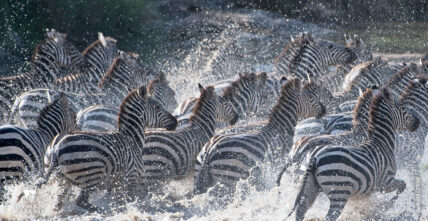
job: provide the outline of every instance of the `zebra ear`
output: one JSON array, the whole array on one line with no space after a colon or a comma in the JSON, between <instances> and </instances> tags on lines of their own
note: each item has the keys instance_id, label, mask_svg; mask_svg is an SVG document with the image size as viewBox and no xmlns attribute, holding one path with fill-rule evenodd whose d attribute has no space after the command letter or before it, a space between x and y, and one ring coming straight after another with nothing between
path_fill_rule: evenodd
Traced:
<instances>
[{"instance_id":1,"label":"zebra ear","mask_svg":"<svg viewBox=\"0 0 428 221\"><path fill-rule=\"evenodd\" d=\"M198 82L198 86L201 93L205 88L199 83Z\"/></svg>"},{"instance_id":2,"label":"zebra ear","mask_svg":"<svg viewBox=\"0 0 428 221\"><path fill-rule=\"evenodd\" d=\"M257 76L259 80L259 86L264 85L266 84L267 80L268 77L266 72L263 72L261 73Z\"/></svg>"},{"instance_id":3,"label":"zebra ear","mask_svg":"<svg viewBox=\"0 0 428 221\"><path fill-rule=\"evenodd\" d=\"M348 47L352 46L352 38L345 33L344 36L347 46L350 46Z\"/></svg>"},{"instance_id":4,"label":"zebra ear","mask_svg":"<svg viewBox=\"0 0 428 221\"><path fill-rule=\"evenodd\" d=\"M382 95L385 99L392 100L391 94L390 93L388 89L384 87L384 88L381 89Z\"/></svg>"},{"instance_id":5,"label":"zebra ear","mask_svg":"<svg viewBox=\"0 0 428 221\"><path fill-rule=\"evenodd\" d=\"M103 46L104 47L108 46L107 45L106 39L105 39L104 35L100 32L98 32L98 38Z\"/></svg>"}]
</instances>

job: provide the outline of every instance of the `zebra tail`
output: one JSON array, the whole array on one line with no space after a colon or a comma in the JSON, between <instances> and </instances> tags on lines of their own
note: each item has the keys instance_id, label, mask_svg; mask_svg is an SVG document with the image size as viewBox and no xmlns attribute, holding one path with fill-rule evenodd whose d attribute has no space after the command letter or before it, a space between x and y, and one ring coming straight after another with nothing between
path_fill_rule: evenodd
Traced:
<instances>
[{"instance_id":1,"label":"zebra tail","mask_svg":"<svg viewBox=\"0 0 428 221\"><path fill-rule=\"evenodd\" d=\"M196 171L194 183L194 191L193 191L195 195L202 194L207 192L209 187L211 187L213 184L213 179L210 173L209 172L209 166L208 164L204 164L200 167L199 171Z\"/></svg>"},{"instance_id":2,"label":"zebra tail","mask_svg":"<svg viewBox=\"0 0 428 221\"><path fill-rule=\"evenodd\" d=\"M296 198L295 203L293 208L287 217L288 218L293 214L296 209L300 206L308 207L308 205L301 205L307 203L306 201L313 201L309 203L312 204L314 200L310 198L314 195L310 196L307 192L307 190L318 191L319 191L320 187L318 183L315 180L315 160L316 159L312 158L301 181L300 182L299 188L299 192ZM305 214L299 214L299 212L297 212L297 216L300 216ZM315 195L315 199L316 197L318 195ZM300 218L303 220L303 217ZM300 220L299 217L298 220Z\"/></svg>"},{"instance_id":3,"label":"zebra tail","mask_svg":"<svg viewBox=\"0 0 428 221\"><path fill-rule=\"evenodd\" d=\"M16 121L16 114L19 108L17 107L20 105L14 105L16 104L12 105L12 107L10 113L8 117L8 119L6 123L11 125L15 125L16 124L15 119Z\"/></svg>"}]
</instances>

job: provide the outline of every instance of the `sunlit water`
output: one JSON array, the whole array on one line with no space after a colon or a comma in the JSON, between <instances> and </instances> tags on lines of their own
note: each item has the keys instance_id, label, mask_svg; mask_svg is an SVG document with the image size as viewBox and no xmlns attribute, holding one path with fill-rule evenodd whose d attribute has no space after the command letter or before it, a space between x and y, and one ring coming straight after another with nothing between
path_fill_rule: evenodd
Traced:
<instances>
[{"instance_id":1,"label":"sunlit water","mask_svg":"<svg viewBox=\"0 0 428 221\"><path fill-rule=\"evenodd\" d=\"M270 174L265 177L272 189L265 191L258 191L254 187L244 188L245 182L240 183L231 203L227 205L207 194L191 197L193 178L191 174L186 180L168 182L156 193L152 193L149 199L142 199L124 204L118 204L113 196L100 192L92 195L91 200L95 205L106 209L106 214L90 214L75 205L74 201L79 189L73 186L71 193L63 199L64 205L60 211L56 210L59 196L64 187L58 178L51 177L50 182L38 190L32 183L12 185L7 186L8 199L0 208L0 218L13 219L47 219L56 218L106 220L262 220L281 220L286 218L292 207L298 190L297 185L293 183L288 175L283 176L281 187L276 187L273 183L276 179L276 174ZM274 58L289 40L289 35L305 30L317 33L320 37L332 31L309 25L304 25L294 21L288 22L281 18L269 18L264 13L255 12L251 14L237 14L231 18L232 22L220 33L213 35L208 35L200 41L189 43L189 48L183 49L176 57L164 58L160 61L155 63L156 68L167 73L170 83L177 92L177 100L180 102L189 97L199 97L197 83L209 85L218 80L235 77L237 73L248 71L273 71L272 62ZM377 193L365 199L350 201L341 216L340 220L359 220L378 219L395 220L416 219L414 184L413 178L407 170L399 170L397 177L405 180L407 184L405 192L401 194L397 202L392 205L388 203L394 194L383 194ZM306 219L315 218L323 218L328 210L328 200L325 195L321 194L306 215ZM421 170L422 190L421 196L428 196L428 153L424 154L422 161L425 168ZM424 218L428 220L428 197L422 197L422 207L421 212ZM251 25L258 25L266 29L261 31L249 30L242 27L242 22ZM21 193L25 194L20 201L16 202Z\"/></svg>"}]
</instances>

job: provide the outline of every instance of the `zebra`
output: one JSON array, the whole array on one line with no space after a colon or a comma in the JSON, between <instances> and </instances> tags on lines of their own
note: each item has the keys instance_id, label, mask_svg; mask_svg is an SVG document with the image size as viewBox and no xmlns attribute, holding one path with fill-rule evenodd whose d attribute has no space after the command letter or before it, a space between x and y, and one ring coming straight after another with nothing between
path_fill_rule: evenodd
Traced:
<instances>
[{"instance_id":1,"label":"zebra","mask_svg":"<svg viewBox=\"0 0 428 221\"><path fill-rule=\"evenodd\" d=\"M119 109L114 107L102 105L94 105L96 106L91 106L79 111L77 115L77 126L81 131L103 132L110 131L114 130L117 126L117 116L119 112ZM163 108L169 112L174 109L177 105L176 101L174 97L175 93L169 86L167 81L163 73L160 73L160 78L155 79L150 82L147 88L149 94L151 98L158 102Z\"/></svg>"},{"instance_id":2,"label":"zebra","mask_svg":"<svg viewBox=\"0 0 428 221\"><path fill-rule=\"evenodd\" d=\"M333 72L329 72L325 78L324 83L326 84L326 88L329 88L333 92L339 92L343 90L341 86L345 77L350 71L352 68L361 63L371 61L373 57L372 53L366 49L366 46L358 35L354 35L353 39L351 36L345 34L344 36L346 41L347 48L353 48L356 55L356 59L351 63L337 65Z\"/></svg>"},{"instance_id":3,"label":"zebra","mask_svg":"<svg viewBox=\"0 0 428 221\"><path fill-rule=\"evenodd\" d=\"M131 55L127 53L121 52L119 57L115 59L108 71L103 77L99 85L101 89L106 88L103 92L93 94L89 92L85 94L67 92L67 96L71 102L73 107L76 112L91 105L104 104L119 105L121 100L128 93L129 89L138 88L139 84L146 86L149 78L154 78L151 76L146 76L146 73L141 73L135 74L136 62L135 58ZM33 128L37 125L35 119L39 112L51 98L57 96L59 92L49 89L35 89L20 95L15 101L11 109L9 123L19 123L23 126L29 128ZM161 87L165 86L164 90L165 90L164 94L155 95L156 99L173 103L175 94L169 86L167 81L163 73L158 74L160 82L148 87ZM171 104L170 111L174 108L173 104ZM157 91L153 89L152 92Z\"/></svg>"},{"instance_id":4,"label":"zebra","mask_svg":"<svg viewBox=\"0 0 428 221\"><path fill-rule=\"evenodd\" d=\"M48 32L47 38L42 41L36 48L30 62L30 70L26 73L9 77L0 78L0 122L4 123L8 120L9 110L13 102L18 95L33 88L46 87L55 88L56 86L57 75L61 67L66 67L77 62L75 59L71 59L76 53L80 53L65 39L65 35L57 32Z\"/></svg>"},{"instance_id":5,"label":"zebra","mask_svg":"<svg viewBox=\"0 0 428 221\"><path fill-rule=\"evenodd\" d=\"M252 73L247 73L241 74L239 78L223 90L222 97L228 102L229 102L238 114L240 119L248 119L247 115L255 115L251 113L257 113L258 116L263 116L267 109L271 107L272 99L278 97L277 92L277 85L273 86L273 84L267 84L267 74L264 72L258 74ZM185 113L177 116L179 123L179 128L185 128L189 125L191 113ZM181 108L188 110L191 105L189 101L186 107L181 106ZM219 128L223 128L226 124L219 124L215 127ZM283 82L285 78L281 78L277 83Z\"/></svg>"},{"instance_id":6,"label":"zebra","mask_svg":"<svg viewBox=\"0 0 428 221\"><path fill-rule=\"evenodd\" d=\"M91 191L106 189L114 187L119 187L123 185L133 190L137 190L141 185L141 177L143 174L143 165L142 152L145 136L144 132L146 126L151 127L163 127L169 130L175 129L177 122L175 118L168 112L163 109L158 103L149 97L146 88L143 86L132 91L123 99L118 116L118 125L116 130L102 133L98 133L79 131L63 136L58 136L53 143L49 146L44 159L46 171L43 181L36 184L39 186L47 182L54 169L64 177L66 181L83 189L76 200L78 206L93 211L98 209L87 201Z\"/></svg>"},{"instance_id":7,"label":"zebra","mask_svg":"<svg viewBox=\"0 0 428 221\"><path fill-rule=\"evenodd\" d=\"M298 117L304 117L313 116L320 118L325 115L325 108L323 104L318 101L316 94L316 86L313 81L306 83L302 88L300 79L295 78L288 81L283 85L279 99L271 112L268 124L260 130L228 135L219 135L215 136L206 143L197 157L197 162L195 168L194 193L198 194L206 192L208 188L218 183L224 184L228 191L233 191L235 185L238 180L248 178L254 171L253 169L259 164L265 162L269 159L276 164L285 156L291 147L294 130Z\"/></svg>"},{"instance_id":8,"label":"zebra","mask_svg":"<svg viewBox=\"0 0 428 221\"><path fill-rule=\"evenodd\" d=\"M1 185L19 181L29 181L32 176L41 177L44 171L43 162L43 158L47 147L57 134L66 134L74 130L75 124L75 113L71 110L70 105L65 95L61 94L59 97L43 109L38 118L37 122L38 126L37 129L27 129L9 125L4 125L0 127L0 180Z\"/></svg>"},{"instance_id":9,"label":"zebra","mask_svg":"<svg viewBox=\"0 0 428 221\"><path fill-rule=\"evenodd\" d=\"M396 163L394 154L395 142L395 130L402 130L415 131L419 125L419 119L415 116L406 110L402 103L404 100L397 102L389 92L387 88L382 88L380 93L374 97L370 111L369 134L369 139L362 143L354 146L332 145L327 145L320 151L312 155L299 188L299 192L296 199L295 204L289 216L296 210L296 220L303 220L306 211L311 207L319 192L325 192L330 200L330 207L326 219L331 220L336 220L341 214L344 207L350 198L360 196L366 196L378 191L383 192L391 192L396 191L393 201L406 189L406 182L395 178L396 170Z\"/></svg>"},{"instance_id":10,"label":"zebra","mask_svg":"<svg viewBox=\"0 0 428 221\"><path fill-rule=\"evenodd\" d=\"M104 75L108 70L111 66L116 57L119 56L119 51L116 45L117 42L116 39L109 37L105 37L100 31L98 34L98 40L95 41L83 51L83 55L87 62L85 66L81 67L81 70L72 74L66 76L57 80L58 88L59 91L88 94L93 93L99 92L98 84L101 80Z\"/></svg>"},{"instance_id":11,"label":"zebra","mask_svg":"<svg viewBox=\"0 0 428 221\"><path fill-rule=\"evenodd\" d=\"M146 137L144 146L141 150L143 165L143 173L142 178L145 186L156 188L161 181L183 178L193 171L197 155L203 146L211 137L215 135L215 129L216 121L223 122L228 122L233 125L238 121L238 115L232 105L220 96L216 95L214 86L209 86L205 88L199 83L200 97L190 119L190 126L180 130L174 131L148 131L145 135Z\"/></svg>"},{"instance_id":12,"label":"zebra","mask_svg":"<svg viewBox=\"0 0 428 221\"><path fill-rule=\"evenodd\" d=\"M352 124L352 129L353 130L341 133L327 133L327 135L317 135L307 136L295 141L291 149L288 157L289 161L287 165L281 170L277 183L279 184L283 174L289 168L287 168L291 163L294 175L299 175L300 170L306 166L308 157L312 154L315 153L321 149L316 149L321 145L333 144L350 145L356 145L368 139L368 135L367 130L369 122L369 111L373 97L381 91L375 88L373 89L369 88L358 98L358 102L353 112L353 116L351 120ZM346 117L342 117L346 120Z\"/></svg>"},{"instance_id":13,"label":"zebra","mask_svg":"<svg viewBox=\"0 0 428 221\"><path fill-rule=\"evenodd\" d=\"M266 72L261 72L256 74L258 76L257 79L258 82L249 82L252 83L258 83L259 87L265 91L261 96L268 98L267 104L268 102L276 100L280 91L281 85L284 80L286 80L285 77L280 78L279 80L271 76L267 76ZM231 95L234 87L233 86L234 81L235 83L235 87L245 88L241 85L245 85L245 83L253 78L254 73L244 73L239 75L239 79L229 79L222 81L216 82L214 85L217 94L219 95L223 94L224 90L228 90ZM182 102L177 108L174 112L174 115L179 116L188 114L192 112L196 104L197 98L191 97ZM263 105L263 110L270 108ZM244 107L240 107L241 110ZM263 82L266 81L266 84ZM251 78L247 77L250 76Z\"/></svg>"},{"instance_id":14,"label":"zebra","mask_svg":"<svg viewBox=\"0 0 428 221\"><path fill-rule=\"evenodd\" d=\"M325 134L336 132L350 131L352 128L352 119L351 115L356 103L356 99L360 93L359 91L362 89L377 87L379 85L388 85L392 94L400 94L400 90L402 90L408 82L401 83L398 81L394 82L392 79L402 79L402 77L394 77L397 76L404 75L415 76L419 73L419 69L416 64L410 64L405 66L401 65L389 66L386 61L378 57L370 62L363 63L354 67L345 80L344 85L347 85L345 91L341 93L334 93L334 95L330 102L326 102L328 111L340 114L328 115L321 119L309 118L299 123L296 127L294 141L296 141L305 136Z\"/></svg>"},{"instance_id":15,"label":"zebra","mask_svg":"<svg viewBox=\"0 0 428 221\"><path fill-rule=\"evenodd\" d=\"M354 61L357 57L354 48L346 47L327 41L313 38L311 34L306 33L302 33L292 39L292 40L278 56L274 62L274 69L276 74L283 75L289 75L303 79L305 79L308 74L311 78L320 79L327 74L327 67L330 66L342 64L348 64Z\"/></svg>"}]
</instances>

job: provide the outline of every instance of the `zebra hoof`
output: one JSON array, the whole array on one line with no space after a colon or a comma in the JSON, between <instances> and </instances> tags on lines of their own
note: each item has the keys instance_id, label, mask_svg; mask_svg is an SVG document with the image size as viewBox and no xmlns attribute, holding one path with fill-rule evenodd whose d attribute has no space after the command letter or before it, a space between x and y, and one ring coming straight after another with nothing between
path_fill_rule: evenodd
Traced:
<instances>
[{"instance_id":1,"label":"zebra hoof","mask_svg":"<svg viewBox=\"0 0 428 221\"><path fill-rule=\"evenodd\" d=\"M88 202L82 202L75 204L83 209L87 210L90 213L101 213L104 211L100 208L95 206Z\"/></svg>"}]
</instances>

